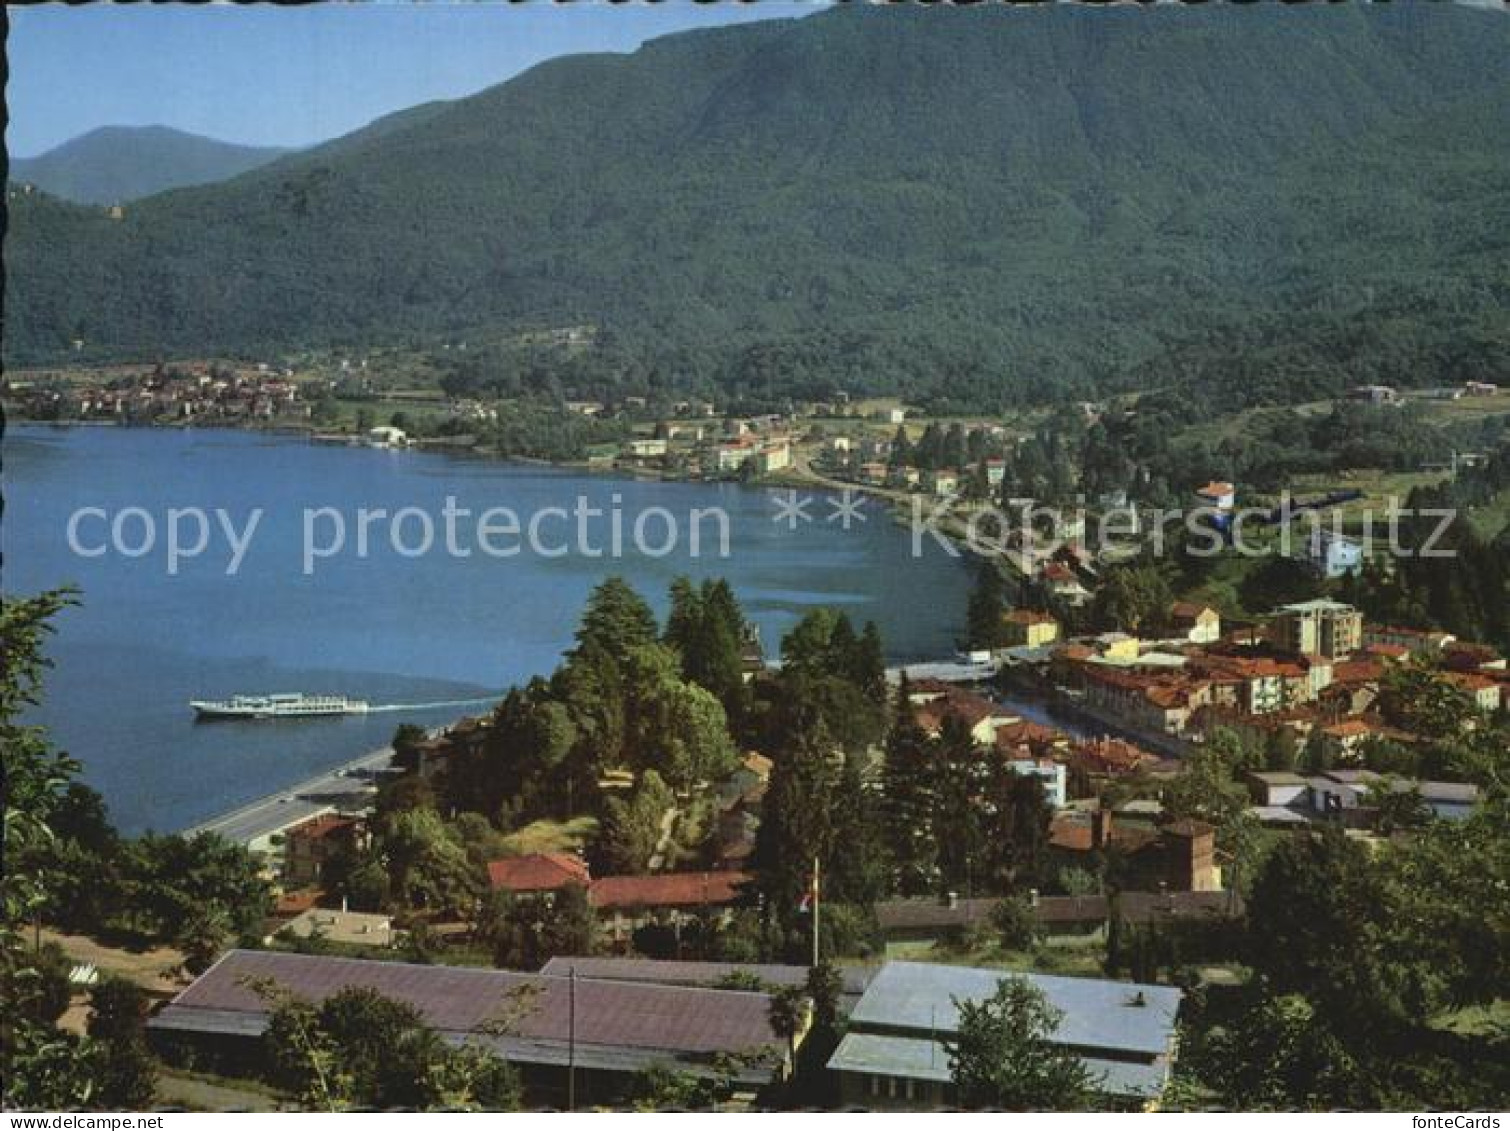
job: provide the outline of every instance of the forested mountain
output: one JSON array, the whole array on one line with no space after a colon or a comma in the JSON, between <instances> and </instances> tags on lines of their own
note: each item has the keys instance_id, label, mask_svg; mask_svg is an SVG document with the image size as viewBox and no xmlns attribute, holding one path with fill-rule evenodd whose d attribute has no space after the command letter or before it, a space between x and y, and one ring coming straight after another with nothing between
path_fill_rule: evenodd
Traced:
<instances>
[{"instance_id":1,"label":"forested mountain","mask_svg":"<svg viewBox=\"0 0 1510 1131\"><path fill-rule=\"evenodd\" d=\"M136 127L114 126L92 130L36 157L11 160L9 181L30 184L66 200L82 204L111 205L127 202L169 189L216 183L270 162L290 151L282 148L241 146L160 126Z\"/></svg>"},{"instance_id":2,"label":"forested mountain","mask_svg":"<svg viewBox=\"0 0 1510 1131\"><path fill-rule=\"evenodd\" d=\"M721 386L747 396L869 388L982 403L1121 388L1185 386L1232 400L1328 391L1361 379L1430 383L1510 370L1510 17L1454 5L864 7L660 38L631 55L563 57L463 101L425 106L219 185L162 194L127 208L121 219L38 195L10 199L6 350L13 362L59 355L90 357L468 339L480 381L488 378L486 344L512 330L590 323L600 328L597 348L559 380Z\"/></svg>"}]
</instances>

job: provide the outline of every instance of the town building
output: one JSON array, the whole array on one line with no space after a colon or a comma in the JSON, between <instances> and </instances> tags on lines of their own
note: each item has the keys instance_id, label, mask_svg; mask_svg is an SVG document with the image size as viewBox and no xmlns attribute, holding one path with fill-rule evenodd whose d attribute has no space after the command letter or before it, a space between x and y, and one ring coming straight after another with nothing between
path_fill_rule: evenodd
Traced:
<instances>
[{"instance_id":1,"label":"town building","mask_svg":"<svg viewBox=\"0 0 1510 1131\"><path fill-rule=\"evenodd\" d=\"M406 431L392 426L379 426L370 428L366 435L366 441L369 446L380 448L400 448L408 446L409 440Z\"/></svg>"},{"instance_id":2,"label":"town building","mask_svg":"<svg viewBox=\"0 0 1510 1131\"><path fill-rule=\"evenodd\" d=\"M1129 890L1216 891L1222 888L1220 867L1216 863L1214 827L1199 821L1183 820L1154 825L1115 820L1112 810L1102 807L1090 812L1066 811L1056 815L1050 829L1050 852L1066 863L1085 867L1085 856L1116 851L1126 864L1126 885Z\"/></svg>"},{"instance_id":3,"label":"town building","mask_svg":"<svg viewBox=\"0 0 1510 1131\"><path fill-rule=\"evenodd\" d=\"M827 1064L837 1080L842 1105L852 1107L934 1110L958 1103L951 1075L948 1042L959 1030L959 1003L984 1001L995 994L1003 978L1019 977L1041 992L1060 1017L1051 1040L1079 1054L1093 1082L1092 1087L1111 1104L1137 1108L1155 1106L1169 1078L1175 1051L1175 1026L1182 993L1173 987L1031 974L913 962L888 962L869 984L851 1014L845 1036Z\"/></svg>"},{"instance_id":4,"label":"town building","mask_svg":"<svg viewBox=\"0 0 1510 1131\"><path fill-rule=\"evenodd\" d=\"M1363 564L1363 546L1356 540L1325 529L1315 530L1307 543L1303 558L1304 563L1316 575L1329 581L1360 572Z\"/></svg>"},{"instance_id":5,"label":"town building","mask_svg":"<svg viewBox=\"0 0 1510 1131\"><path fill-rule=\"evenodd\" d=\"M1350 388L1347 393L1347 399L1354 401L1376 405L1394 405L1402 403L1400 395L1393 387L1376 384L1366 384Z\"/></svg>"},{"instance_id":6,"label":"town building","mask_svg":"<svg viewBox=\"0 0 1510 1131\"><path fill-rule=\"evenodd\" d=\"M760 447L755 456L756 470L762 474L769 474L788 469L792 463L792 445L786 441L768 443Z\"/></svg>"},{"instance_id":7,"label":"town building","mask_svg":"<svg viewBox=\"0 0 1510 1131\"><path fill-rule=\"evenodd\" d=\"M940 470L928 472L925 482L927 488L935 497L949 497L958 493L959 485L958 475L954 471Z\"/></svg>"},{"instance_id":8,"label":"town building","mask_svg":"<svg viewBox=\"0 0 1510 1131\"><path fill-rule=\"evenodd\" d=\"M1246 780L1255 803L1253 813L1266 825L1299 825L1317 822L1333 822L1352 828L1370 828L1377 815L1377 795L1382 791L1417 792L1436 818L1452 820L1467 817L1479 800L1479 790L1474 784L1423 780L1382 775L1366 769L1336 769L1312 775L1278 772L1249 773Z\"/></svg>"},{"instance_id":9,"label":"town building","mask_svg":"<svg viewBox=\"0 0 1510 1131\"><path fill-rule=\"evenodd\" d=\"M1318 655L1334 659L1347 656L1361 648L1363 643L1363 615L1352 606L1325 597L1285 606L1278 610L1272 626L1274 643L1292 653L1302 655Z\"/></svg>"},{"instance_id":10,"label":"town building","mask_svg":"<svg viewBox=\"0 0 1510 1131\"><path fill-rule=\"evenodd\" d=\"M1179 735L1185 730L1193 713L1211 702L1211 684L1183 673L1135 671L1094 663L1079 664L1087 706L1130 727L1160 734Z\"/></svg>"},{"instance_id":11,"label":"town building","mask_svg":"<svg viewBox=\"0 0 1510 1131\"><path fill-rule=\"evenodd\" d=\"M653 458L665 456L668 450L668 441L664 437L630 439L626 446L626 454L633 458Z\"/></svg>"},{"instance_id":12,"label":"town building","mask_svg":"<svg viewBox=\"0 0 1510 1131\"><path fill-rule=\"evenodd\" d=\"M717 961L667 960L610 956L558 956L550 959L541 969L541 975L562 977L574 973L580 977L669 985L697 986L707 988L730 988L740 983L780 988L808 986L810 972L809 966L765 963L740 963ZM873 978L877 968L845 964L834 968L840 979L839 1012L847 1016Z\"/></svg>"},{"instance_id":13,"label":"town building","mask_svg":"<svg viewBox=\"0 0 1510 1131\"><path fill-rule=\"evenodd\" d=\"M1013 609L1003 614L1002 621L1007 645L1033 648L1045 646L1057 640L1059 636L1059 623L1051 614L1031 609Z\"/></svg>"},{"instance_id":14,"label":"town building","mask_svg":"<svg viewBox=\"0 0 1510 1131\"><path fill-rule=\"evenodd\" d=\"M1117 777L1152 770L1160 764L1162 759L1121 738L1103 736L1078 742L1072 745L1068 754L1069 765L1092 779Z\"/></svg>"},{"instance_id":15,"label":"town building","mask_svg":"<svg viewBox=\"0 0 1510 1131\"><path fill-rule=\"evenodd\" d=\"M982 696L943 684L944 690L935 692L921 680L911 688L910 700L915 704L914 715L919 726L930 736L940 735L946 718L953 717L962 721L976 745L993 745L998 728L1019 722L1019 717L1007 709Z\"/></svg>"},{"instance_id":16,"label":"town building","mask_svg":"<svg viewBox=\"0 0 1510 1131\"><path fill-rule=\"evenodd\" d=\"M1202 644L1214 643L1221 638L1221 619L1218 611L1206 604L1191 602L1176 602L1171 609L1171 625L1181 637L1191 643Z\"/></svg>"},{"instance_id":17,"label":"town building","mask_svg":"<svg viewBox=\"0 0 1510 1131\"><path fill-rule=\"evenodd\" d=\"M1021 777L1036 777L1041 784L1045 801L1055 810L1063 809L1067 804L1067 770L1065 765L1050 758L1015 758L1006 761L1005 765L1015 774Z\"/></svg>"},{"instance_id":18,"label":"town building","mask_svg":"<svg viewBox=\"0 0 1510 1131\"><path fill-rule=\"evenodd\" d=\"M385 914L311 907L296 916L281 927L277 933L304 940L314 938L340 944L382 947L396 946L403 934L394 929L391 917Z\"/></svg>"},{"instance_id":19,"label":"town building","mask_svg":"<svg viewBox=\"0 0 1510 1131\"><path fill-rule=\"evenodd\" d=\"M751 877L742 871L717 871L665 873L611 876L598 879L589 887L589 901L596 910L612 945L619 948L628 947L635 931L652 924L667 926L677 933L695 917L712 915L720 917L737 902Z\"/></svg>"},{"instance_id":20,"label":"town building","mask_svg":"<svg viewBox=\"0 0 1510 1131\"><path fill-rule=\"evenodd\" d=\"M576 856L564 853L536 853L490 861L487 866L489 885L492 891L508 891L516 897L529 898L551 898L569 886L589 887L592 881L586 864Z\"/></svg>"},{"instance_id":21,"label":"town building","mask_svg":"<svg viewBox=\"0 0 1510 1131\"><path fill-rule=\"evenodd\" d=\"M318 815L288 829L284 834L284 861L282 875L284 885L292 889L319 884L326 863L343 855L353 856L364 847L368 839L363 822L356 817L328 813Z\"/></svg>"},{"instance_id":22,"label":"town building","mask_svg":"<svg viewBox=\"0 0 1510 1131\"><path fill-rule=\"evenodd\" d=\"M1235 504L1236 486L1230 482L1214 480L1195 490L1195 496L1199 505L1213 508L1224 512L1231 511Z\"/></svg>"},{"instance_id":23,"label":"town building","mask_svg":"<svg viewBox=\"0 0 1510 1131\"><path fill-rule=\"evenodd\" d=\"M366 988L416 1008L425 1024L449 1044L476 1043L519 1068L527 1102L540 1106L564 1106L570 1093L581 1106L621 1101L638 1074L654 1065L700 1077L720 1072L720 1062L733 1063L737 1084L747 1100L790 1070L787 1043L770 1028L770 993L556 974L533 974L454 966L413 964L265 951L232 950L148 1022L149 1041L167 1062L244 1075L266 1066L268 1056L261 1039L276 1005L257 992L256 983L269 982L300 999L316 1004L346 987Z\"/></svg>"},{"instance_id":24,"label":"town building","mask_svg":"<svg viewBox=\"0 0 1510 1131\"><path fill-rule=\"evenodd\" d=\"M1028 907L1040 931L1048 937L1104 935L1112 918L1128 926L1196 920L1207 922L1229 920L1241 914L1242 902L1236 891L1165 891L1152 892L1120 891L1113 895L1043 896L1033 889L1027 893ZM941 899L912 898L883 901L875 905L877 924L887 941L950 941L962 939L967 930L988 923L1001 900L997 898L960 898L951 896Z\"/></svg>"},{"instance_id":25,"label":"town building","mask_svg":"<svg viewBox=\"0 0 1510 1131\"><path fill-rule=\"evenodd\" d=\"M1376 645L1392 645L1402 647L1413 653L1433 654L1442 652L1448 646L1456 642L1456 637L1444 631L1419 629L1371 623L1367 623L1363 631L1363 643L1365 647Z\"/></svg>"}]
</instances>

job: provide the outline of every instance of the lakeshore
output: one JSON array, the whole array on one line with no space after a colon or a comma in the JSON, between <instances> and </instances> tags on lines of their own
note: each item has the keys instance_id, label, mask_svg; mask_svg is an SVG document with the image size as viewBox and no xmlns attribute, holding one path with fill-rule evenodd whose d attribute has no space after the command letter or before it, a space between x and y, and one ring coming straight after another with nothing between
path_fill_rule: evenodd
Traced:
<instances>
[{"instance_id":1,"label":"lakeshore","mask_svg":"<svg viewBox=\"0 0 1510 1131\"><path fill-rule=\"evenodd\" d=\"M650 482L488 459L313 444L288 434L237 428L150 429L11 426L5 440L9 489L7 591L30 592L74 581L83 588L83 607L63 612L51 647L55 693L38 715L84 767L126 831L191 827L260 797L277 781L301 782L384 746L400 721L438 728L455 715L447 710L301 721L277 728L196 726L186 705L189 699L274 691L332 692L388 703L472 698L551 670L571 643L574 615L594 583L610 572L621 572L657 604L673 576L729 576L771 652L806 609L828 604L880 625L891 664L950 654L960 632L970 582L962 562L932 545L914 559L906 532L875 517L847 531L820 521L793 532L772 521L770 493L737 485ZM522 512L581 496L606 507L616 493L627 510L719 505L730 515L732 538L729 558L627 554L622 560L406 557L390 552L330 559L313 579L297 576L300 508L433 505L449 492L478 510L503 500ZM237 577L206 556L170 578L160 559L80 558L66 546L66 518L79 507L164 509L187 504L269 512ZM918 591L937 595L931 607L914 600Z\"/></svg>"}]
</instances>

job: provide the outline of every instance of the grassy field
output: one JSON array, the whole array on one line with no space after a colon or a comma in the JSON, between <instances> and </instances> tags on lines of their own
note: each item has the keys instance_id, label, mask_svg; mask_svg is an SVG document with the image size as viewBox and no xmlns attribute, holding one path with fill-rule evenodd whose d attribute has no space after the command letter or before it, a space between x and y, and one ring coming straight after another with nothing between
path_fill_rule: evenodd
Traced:
<instances>
[{"instance_id":1,"label":"grassy field","mask_svg":"<svg viewBox=\"0 0 1510 1131\"><path fill-rule=\"evenodd\" d=\"M563 822L544 820L534 822L504 838L504 845L509 852L519 855L538 853L568 853L580 851L588 842L596 837L599 823L596 818L583 816Z\"/></svg>"}]
</instances>

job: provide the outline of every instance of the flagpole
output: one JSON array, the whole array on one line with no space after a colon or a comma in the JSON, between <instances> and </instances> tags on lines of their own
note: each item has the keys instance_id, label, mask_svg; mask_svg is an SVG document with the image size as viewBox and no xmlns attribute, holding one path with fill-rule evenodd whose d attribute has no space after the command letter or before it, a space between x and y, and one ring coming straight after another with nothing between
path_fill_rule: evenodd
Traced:
<instances>
[{"instance_id":1,"label":"flagpole","mask_svg":"<svg viewBox=\"0 0 1510 1131\"><path fill-rule=\"evenodd\" d=\"M812 946L812 966L817 967L820 962L820 907L821 895L820 862L816 855L813 862L813 874L812 885L813 909L812 927L813 931Z\"/></svg>"}]
</instances>

